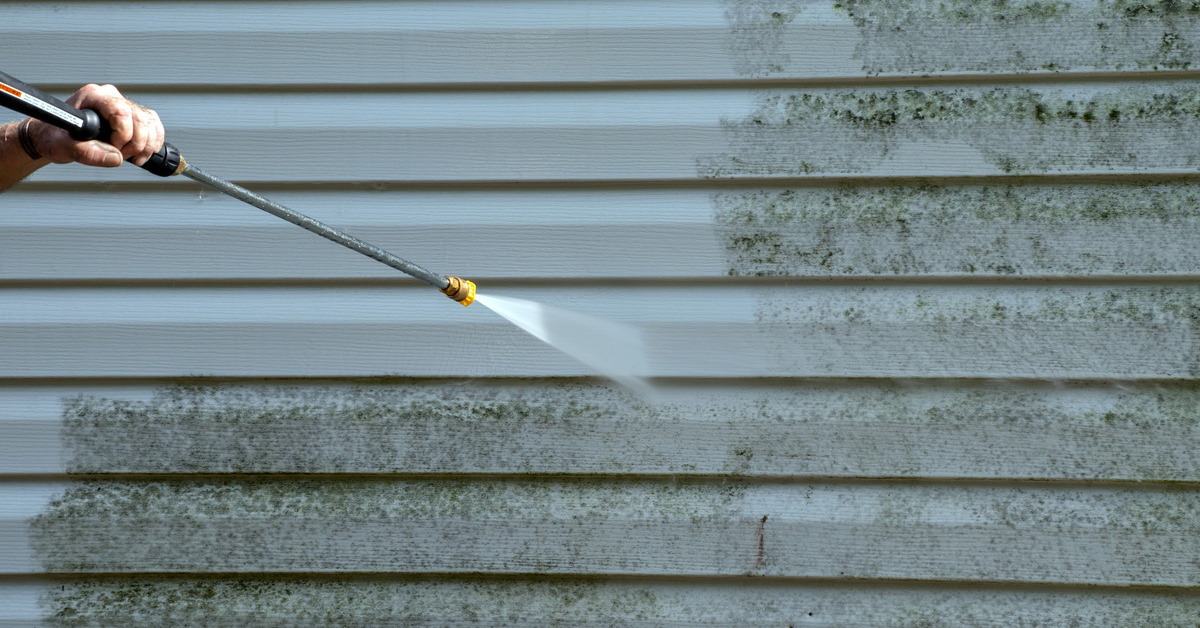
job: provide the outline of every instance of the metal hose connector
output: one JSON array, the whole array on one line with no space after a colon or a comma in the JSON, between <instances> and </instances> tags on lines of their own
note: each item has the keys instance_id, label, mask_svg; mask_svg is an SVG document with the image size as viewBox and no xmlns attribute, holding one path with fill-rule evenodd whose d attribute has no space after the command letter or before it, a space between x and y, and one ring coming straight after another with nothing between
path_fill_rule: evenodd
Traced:
<instances>
[{"instance_id":1,"label":"metal hose connector","mask_svg":"<svg viewBox=\"0 0 1200 628\"><path fill-rule=\"evenodd\" d=\"M475 301L476 289L475 284L471 281L452 276L446 276L447 281L449 282L446 288L442 289L442 292L452 299L460 303L464 306L468 306Z\"/></svg>"}]
</instances>

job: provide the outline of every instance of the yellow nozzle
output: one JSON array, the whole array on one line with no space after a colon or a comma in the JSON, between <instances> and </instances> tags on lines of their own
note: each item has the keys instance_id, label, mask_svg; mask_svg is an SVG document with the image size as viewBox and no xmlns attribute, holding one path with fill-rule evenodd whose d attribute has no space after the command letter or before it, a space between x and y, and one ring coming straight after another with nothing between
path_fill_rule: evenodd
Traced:
<instances>
[{"instance_id":1,"label":"yellow nozzle","mask_svg":"<svg viewBox=\"0 0 1200 628\"><path fill-rule=\"evenodd\" d=\"M448 286L441 291L452 299L461 303L464 307L469 305L474 302L476 293L476 285L471 281L451 276L445 277L449 282Z\"/></svg>"}]
</instances>

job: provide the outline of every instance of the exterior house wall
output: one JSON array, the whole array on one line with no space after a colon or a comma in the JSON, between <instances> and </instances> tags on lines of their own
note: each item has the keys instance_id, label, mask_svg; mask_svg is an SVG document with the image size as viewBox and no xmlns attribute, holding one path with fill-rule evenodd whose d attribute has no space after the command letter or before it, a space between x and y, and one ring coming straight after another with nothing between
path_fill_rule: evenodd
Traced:
<instances>
[{"instance_id":1,"label":"exterior house wall","mask_svg":"<svg viewBox=\"0 0 1200 628\"><path fill-rule=\"evenodd\" d=\"M157 180L136 169L47 168L0 198L0 625L289 625L300 622L375 625L1195 625L1200 619L1200 363L1199 142L1200 6L1185 2L758 1L3 2L4 71L64 96L83 82L111 82L164 117L170 139L189 161L432 269L474 279L482 292L534 299L636 326L645 334L653 397L631 394L476 305L465 310L402 275L187 180Z\"/></svg>"}]
</instances>

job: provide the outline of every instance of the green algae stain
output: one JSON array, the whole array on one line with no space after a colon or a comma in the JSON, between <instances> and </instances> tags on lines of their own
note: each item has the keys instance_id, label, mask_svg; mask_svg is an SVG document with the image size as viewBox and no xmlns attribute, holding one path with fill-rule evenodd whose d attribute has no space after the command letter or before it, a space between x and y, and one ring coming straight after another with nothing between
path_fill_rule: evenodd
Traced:
<instances>
[{"instance_id":1,"label":"green algae stain","mask_svg":"<svg viewBox=\"0 0 1200 628\"><path fill-rule=\"evenodd\" d=\"M1188 284L1101 288L1078 286L1043 287L981 286L904 287L887 292L876 288L840 288L823 290L816 294L773 295L760 301L758 319L772 334L822 335L812 343L838 351L839 371L869 376L1069 378L1193 378L1200 375L1200 352L1196 352L1196 339L1200 337L1200 295ZM781 351L774 357L787 365L811 369L816 350ZM851 322L843 312L852 306L859 313Z\"/></svg>"},{"instance_id":2,"label":"green algae stain","mask_svg":"<svg viewBox=\"0 0 1200 628\"><path fill-rule=\"evenodd\" d=\"M531 388L451 385L327 387L206 386L171 386L158 389L149 401L134 401L82 395L64 400L63 440L72 454L67 467L71 473L248 472L326 473L539 471L543 470L536 447L547 441L527 443L529 434L542 434L548 439L569 439L571 435L617 424L630 415L653 414L652 409L621 392L604 387L563 384ZM560 470L575 463L567 456L548 461Z\"/></svg>"},{"instance_id":3,"label":"green algae stain","mask_svg":"<svg viewBox=\"0 0 1200 628\"><path fill-rule=\"evenodd\" d=\"M475 625L569 625L615 618L648 618L665 616L655 589L633 585L607 585L578 577L555 580L494 580L474 581L428 578L407 580L203 579L153 580L83 580L52 588L40 601L49 625L66 627L106 625L239 626L350 625L409 625L432 626Z\"/></svg>"},{"instance_id":4,"label":"green algae stain","mask_svg":"<svg viewBox=\"0 0 1200 628\"><path fill-rule=\"evenodd\" d=\"M1200 14L1194 2L1138 2L1134 0L1102 0L1096 4L1032 0L1000 0L984 2L969 0L919 0L903 3L880 0L839 0L833 6L853 20L863 38L856 51L867 74L913 74L969 72L1046 72L1123 70L1185 70L1200 60Z\"/></svg>"},{"instance_id":5,"label":"green algae stain","mask_svg":"<svg viewBox=\"0 0 1200 628\"><path fill-rule=\"evenodd\" d=\"M855 582L853 587L754 581L752 585L694 582L687 585L626 583L592 579L467 581L432 578L394 581L360 580L233 579L229 580L182 579L169 581L85 580L61 585L43 597L43 607L52 617L47 626L293 626L297 625L426 626L498 625L511 626L668 626L743 625L800 626L815 622L825 625L869 625L909 627L1022 625L1035 626L1126 626L1133 628L1193 626L1200 615L1200 602L1186 592L1041 591L940 586L935 589Z\"/></svg>"},{"instance_id":6,"label":"green algae stain","mask_svg":"<svg viewBox=\"0 0 1200 628\"><path fill-rule=\"evenodd\" d=\"M990 1L968 0L918 0L902 3L885 0L836 0L834 8L848 13L860 27L881 23L897 22L919 16L923 19L962 25L987 21L1011 24L1027 21L1045 21L1065 17L1072 11L1072 3L1062 0L998 0Z\"/></svg>"},{"instance_id":7,"label":"green algae stain","mask_svg":"<svg viewBox=\"0 0 1200 628\"><path fill-rule=\"evenodd\" d=\"M1130 18L1138 18L1152 16L1182 16L1187 15L1200 16L1200 2L1184 0L1160 0L1156 2L1144 2L1137 0L1100 0L1099 5L1106 13L1117 15L1123 15Z\"/></svg>"},{"instance_id":8,"label":"green algae stain","mask_svg":"<svg viewBox=\"0 0 1200 628\"><path fill-rule=\"evenodd\" d=\"M731 152L698 159L699 174L707 178L801 176L816 173L850 174L870 171L887 162L900 146L927 146L921 150L934 154L939 146L970 147L996 171L1010 174L1161 169L1190 169L1200 166L1200 149L1180 138L1192 135L1200 124L1200 87L1188 84L1174 84L1152 90L1142 86L1083 94L1015 87L936 89L896 89L777 91L761 94L756 110L741 120L722 120Z\"/></svg>"},{"instance_id":9,"label":"green algae stain","mask_svg":"<svg viewBox=\"0 0 1200 628\"><path fill-rule=\"evenodd\" d=\"M1043 290L1034 298L1003 302L995 291L982 291L944 300L938 308L923 309L900 305L894 314L909 320L939 323L981 323L987 321L1007 323L1066 324L1086 324L1097 328L1128 325L1146 329L1185 329L1191 332L1200 332L1200 293L1177 287L1140 287L1082 291L1070 290ZM1001 308L1005 315L998 321L995 313ZM1200 361L1199 355L1192 361Z\"/></svg>"},{"instance_id":10,"label":"green algae stain","mask_svg":"<svg viewBox=\"0 0 1200 628\"><path fill-rule=\"evenodd\" d=\"M572 572L586 566L645 569L642 559L613 545L591 545L570 537L581 530L604 530L608 527L693 531L736 520L745 489L740 484L666 483L588 479L545 481L517 480L423 480L358 479L348 478L314 480L243 479L231 480L86 481L74 484L28 523L31 545L46 572L399 572ZM545 530L545 542L488 541L492 535L533 534L532 530Z\"/></svg>"},{"instance_id":11,"label":"green algae stain","mask_svg":"<svg viewBox=\"0 0 1200 628\"><path fill-rule=\"evenodd\" d=\"M724 0L725 16L730 27L729 50L735 72L742 76L757 78L769 77L784 72L791 62L791 58L783 49L783 38L787 27L795 21L806 2L799 0Z\"/></svg>"},{"instance_id":12,"label":"green algae stain","mask_svg":"<svg viewBox=\"0 0 1200 628\"><path fill-rule=\"evenodd\" d=\"M1027 275L1190 274L1200 270L1200 256L1189 242L1200 227L1200 185L1189 183L1166 184L937 186L929 185L872 187L859 186L718 192L711 195L717 233L724 244L729 276L898 275L914 274Z\"/></svg>"},{"instance_id":13,"label":"green algae stain","mask_svg":"<svg viewBox=\"0 0 1200 628\"><path fill-rule=\"evenodd\" d=\"M34 528L55 522L94 518L117 519L165 518L196 519L240 518L301 518L365 520L420 519L522 518L538 512L541 506L569 504L571 517L596 519L653 511L661 515L699 521L728 510L743 492L735 483L720 491L708 490L704 485L631 483L602 479L580 479L561 481L412 480L408 481L345 478L333 480L222 480L85 481L74 484L35 519Z\"/></svg>"}]
</instances>

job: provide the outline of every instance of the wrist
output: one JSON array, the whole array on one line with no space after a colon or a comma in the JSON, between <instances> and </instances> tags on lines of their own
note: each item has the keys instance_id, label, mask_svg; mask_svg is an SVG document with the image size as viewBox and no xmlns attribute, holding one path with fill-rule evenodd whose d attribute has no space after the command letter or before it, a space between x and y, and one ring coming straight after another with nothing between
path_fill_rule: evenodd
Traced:
<instances>
[{"instance_id":1,"label":"wrist","mask_svg":"<svg viewBox=\"0 0 1200 628\"><path fill-rule=\"evenodd\" d=\"M31 118L27 118L18 123L17 130L17 136L18 142L24 152L31 160L36 161L43 159L44 157L33 138L30 127L34 120Z\"/></svg>"},{"instance_id":2,"label":"wrist","mask_svg":"<svg viewBox=\"0 0 1200 628\"><path fill-rule=\"evenodd\" d=\"M18 133L21 122L11 122L0 125L0 191L9 187L41 168L51 163L51 159L44 157L35 160L27 153L21 145ZM42 149L37 140L37 122L30 131L30 135L33 139L37 150L40 154Z\"/></svg>"},{"instance_id":3,"label":"wrist","mask_svg":"<svg viewBox=\"0 0 1200 628\"><path fill-rule=\"evenodd\" d=\"M13 122L0 126L0 139L6 146L4 159L14 166L18 166L22 162L27 163L35 169L53 162L45 153L39 132L44 124L31 118L27 118L18 122Z\"/></svg>"}]
</instances>

